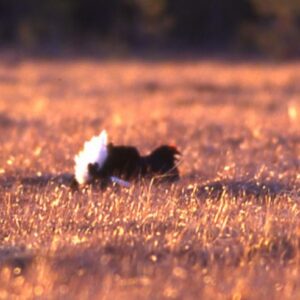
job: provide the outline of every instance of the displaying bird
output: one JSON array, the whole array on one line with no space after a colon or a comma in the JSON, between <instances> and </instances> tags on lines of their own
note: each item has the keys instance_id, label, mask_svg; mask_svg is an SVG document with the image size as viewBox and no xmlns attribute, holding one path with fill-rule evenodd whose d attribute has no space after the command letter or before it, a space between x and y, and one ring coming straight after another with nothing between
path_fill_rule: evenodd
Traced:
<instances>
[{"instance_id":1,"label":"displaying bird","mask_svg":"<svg viewBox=\"0 0 300 300\"><path fill-rule=\"evenodd\" d=\"M108 142L107 132L104 129L99 136L95 136L84 144L83 150L78 153L75 157L75 172L73 186L77 186L92 183L96 181L100 182L102 186L106 186L110 182L114 182L120 185L129 187L130 183L127 181L135 180L144 177L151 178L155 177L161 181L174 181L179 179L179 171L176 165L180 153L175 146L163 145L157 148L148 155L142 157L136 147L131 146L115 145Z\"/></svg>"}]
</instances>

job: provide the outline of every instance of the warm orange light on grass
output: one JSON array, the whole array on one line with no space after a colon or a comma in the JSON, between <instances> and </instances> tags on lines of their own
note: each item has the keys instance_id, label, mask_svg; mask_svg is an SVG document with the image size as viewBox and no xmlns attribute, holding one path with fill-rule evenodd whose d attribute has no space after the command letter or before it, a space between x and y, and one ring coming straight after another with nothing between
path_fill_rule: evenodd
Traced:
<instances>
[{"instance_id":1,"label":"warm orange light on grass","mask_svg":"<svg viewBox=\"0 0 300 300\"><path fill-rule=\"evenodd\" d=\"M299 63L265 64L212 61L156 61L151 64L138 61L32 61L8 65L0 62L0 73L15 79L10 83L0 80L0 144L0 298L86 299L260 299L299 299L299 273L300 204L299 199L299 140L297 130L299 104L296 95L300 73ZM68 188L74 165L73 156L100 128L105 128L122 144L133 143L145 154L158 144L172 141L184 154L179 167L182 175L181 180L175 184L156 185L145 180L133 183L129 188L111 187L104 191L96 186L86 187L74 193Z\"/></svg>"}]
</instances>

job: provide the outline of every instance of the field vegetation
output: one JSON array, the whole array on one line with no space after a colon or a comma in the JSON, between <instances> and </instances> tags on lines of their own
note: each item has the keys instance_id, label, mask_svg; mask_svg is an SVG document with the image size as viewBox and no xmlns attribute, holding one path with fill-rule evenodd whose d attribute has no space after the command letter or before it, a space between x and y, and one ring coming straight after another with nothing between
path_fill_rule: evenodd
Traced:
<instances>
[{"instance_id":1,"label":"field vegetation","mask_svg":"<svg viewBox=\"0 0 300 300\"><path fill-rule=\"evenodd\" d=\"M22 59L0 59L0 299L264 299L300 299L300 141L299 128L300 100L299 96L300 63L269 63L197 59L193 60L157 59L102 60L81 58L65 60ZM109 132L110 140L117 144L133 144L144 154L161 144L176 144L182 153L180 164L181 179L177 183L160 185L147 181L133 183L129 189L113 186L102 192L96 185L72 193L69 186L74 166L74 157L85 141L105 128Z\"/></svg>"}]
</instances>

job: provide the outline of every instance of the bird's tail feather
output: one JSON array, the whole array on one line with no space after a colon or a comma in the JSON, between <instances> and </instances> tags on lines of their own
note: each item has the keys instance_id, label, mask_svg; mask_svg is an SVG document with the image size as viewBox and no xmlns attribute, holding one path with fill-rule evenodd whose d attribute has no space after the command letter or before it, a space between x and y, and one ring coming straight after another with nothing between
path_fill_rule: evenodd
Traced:
<instances>
[{"instance_id":1,"label":"bird's tail feather","mask_svg":"<svg viewBox=\"0 0 300 300\"><path fill-rule=\"evenodd\" d=\"M90 175L88 169L88 165L91 164L97 163L99 168L101 168L106 160L108 155L107 144L108 140L107 133L104 129L98 136L94 136L91 140L85 142L83 149L75 157L75 178L79 184L85 184L91 180Z\"/></svg>"}]
</instances>

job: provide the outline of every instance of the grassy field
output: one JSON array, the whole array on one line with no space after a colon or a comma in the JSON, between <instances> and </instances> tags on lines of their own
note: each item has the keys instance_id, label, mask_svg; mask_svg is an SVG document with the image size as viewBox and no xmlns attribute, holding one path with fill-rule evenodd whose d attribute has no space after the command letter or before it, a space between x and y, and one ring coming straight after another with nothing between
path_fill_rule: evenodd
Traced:
<instances>
[{"instance_id":1,"label":"grassy field","mask_svg":"<svg viewBox=\"0 0 300 300\"><path fill-rule=\"evenodd\" d=\"M300 299L300 63L229 62L214 60L90 60L84 59L62 60L12 60L0 59L0 299L283 299ZM183 154L180 163L181 180L175 184L157 186L149 182L137 182L129 188L112 187L103 192L98 187L90 187L74 193L68 188L74 165L73 157L81 148L85 140L100 132L103 128L107 129L111 142L136 145L144 155L159 144L176 144Z\"/></svg>"}]
</instances>

